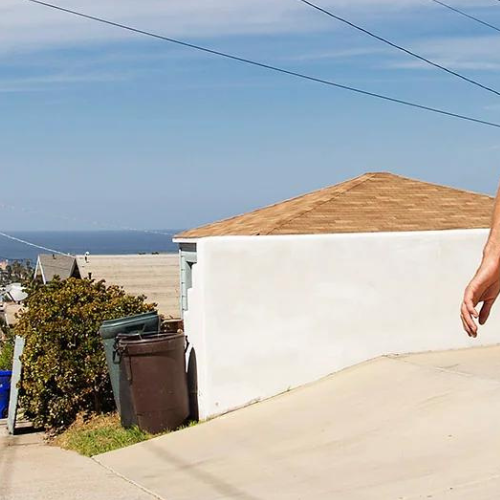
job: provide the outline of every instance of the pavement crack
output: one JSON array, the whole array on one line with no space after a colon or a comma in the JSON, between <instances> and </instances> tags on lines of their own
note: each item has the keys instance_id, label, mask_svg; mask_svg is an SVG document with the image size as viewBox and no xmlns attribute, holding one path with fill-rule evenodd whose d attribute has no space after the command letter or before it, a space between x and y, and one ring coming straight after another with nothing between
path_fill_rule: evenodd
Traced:
<instances>
[{"instance_id":1,"label":"pavement crack","mask_svg":"<svg viewBox=\"0 0 500 500\"><path fill-rule=\"evenodd\" d=\"M121 474L112 468L102 463L95 457L91 457L92 460L100 466L117 477L125 481L135 487L139 489L145 493L158 500L166 500L165 498L150 490L144 487L138 483L132 480Z\"/></svg>"}]
</instances>

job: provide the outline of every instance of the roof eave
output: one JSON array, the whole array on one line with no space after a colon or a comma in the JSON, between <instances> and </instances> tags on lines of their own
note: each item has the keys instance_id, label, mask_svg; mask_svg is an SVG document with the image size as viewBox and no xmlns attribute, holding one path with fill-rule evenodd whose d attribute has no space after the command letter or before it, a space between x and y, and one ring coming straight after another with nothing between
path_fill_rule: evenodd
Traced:
<instances>
[{"instance_id":1,"label":"roof eave","mask_svg":"<svg viewBox=\"0 0 500 500\"><path fill-rule=\"evenodd\" d=\"M173 243L179 243L177 244L186 243L196 243L202 238L198 237L182 237L181 235L177 237L175 237L172 239Z\"/></svg>"}]
</instances>

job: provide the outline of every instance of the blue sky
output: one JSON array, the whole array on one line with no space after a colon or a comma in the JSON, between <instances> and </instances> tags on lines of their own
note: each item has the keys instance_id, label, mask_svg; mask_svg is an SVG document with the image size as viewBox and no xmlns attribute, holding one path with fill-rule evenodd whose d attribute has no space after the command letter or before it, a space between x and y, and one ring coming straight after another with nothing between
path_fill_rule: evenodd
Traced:
<instances>
[{"instance_id":1,"label":"blue sky","mask_svg":"<svg viewBox=\"0 0 500 500\"><path fill-rule=\"evenodd\" d=\"M437 116L233 63L59 13L21 0L2 0L0 7L0 230L93 229L97 227L186 228L235 214L345 180L369 171L386 171L493 194L500 178L500 130ZM500 123L500 98L422 64L293 0L58 0L60 5L307 74ZM490 86L500 90L500 35L426 0L317 0L317 4ZM500 3L495 0L448 1L500 27Z\"/></svg>"}]
</instances>

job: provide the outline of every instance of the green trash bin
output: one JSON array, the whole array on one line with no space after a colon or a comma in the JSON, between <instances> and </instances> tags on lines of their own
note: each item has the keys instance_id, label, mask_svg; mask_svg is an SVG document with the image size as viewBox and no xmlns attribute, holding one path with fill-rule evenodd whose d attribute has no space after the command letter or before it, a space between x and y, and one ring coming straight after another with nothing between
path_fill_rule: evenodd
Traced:
<instances>
[{"instance_id":1,"label":"green trash bin","mask_svg":"<svg viewBox=\"0 0 500 500\"><path fill-rule=\"evenodd\" d=\"M156 333L160 330L160 318L157 312L151 312L138 315L109 320L103 322L99 330L103 343L114 397L117 409L120 413L120 369L119 360L116 359L114 352L115 340L118 334Z\"/></svg>"}]
</instances>

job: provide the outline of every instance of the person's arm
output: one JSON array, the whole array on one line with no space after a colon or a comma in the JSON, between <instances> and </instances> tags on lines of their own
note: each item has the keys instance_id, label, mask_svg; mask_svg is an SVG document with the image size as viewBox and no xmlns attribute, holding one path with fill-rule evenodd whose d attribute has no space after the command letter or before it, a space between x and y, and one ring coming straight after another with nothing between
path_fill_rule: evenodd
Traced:
<instances>
[{"instance_id":1,"label":"person's arm","mask_svg":"<svg viewBox=\"0 0 500 500\"><path fill-rule=\"evenodd\" d=\"M484 249L482 262L477 272L465 291L464 298L461 308L461 317L464 328L467 334L472 337L477 337L478 328L477 321L481 325L485 324L490 314L492 308L500 293L500 189L496 199L491 230L487 243ZM479 312L477 306L482 304Z\"/></svg>"}]
</instances>

